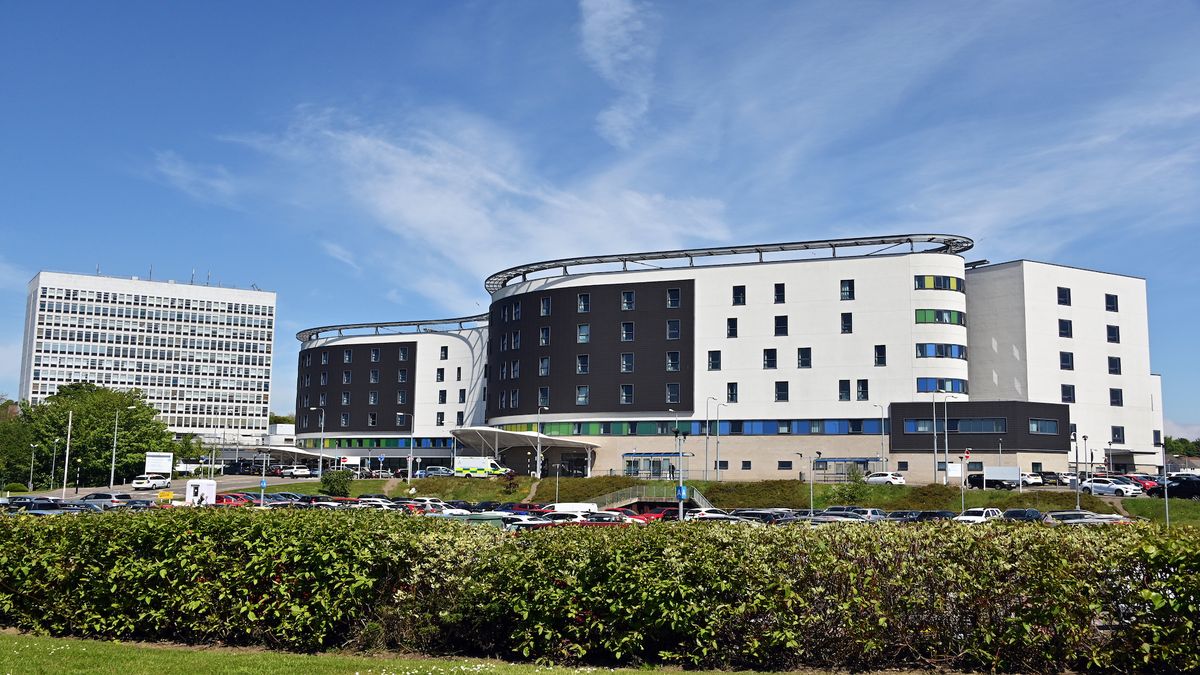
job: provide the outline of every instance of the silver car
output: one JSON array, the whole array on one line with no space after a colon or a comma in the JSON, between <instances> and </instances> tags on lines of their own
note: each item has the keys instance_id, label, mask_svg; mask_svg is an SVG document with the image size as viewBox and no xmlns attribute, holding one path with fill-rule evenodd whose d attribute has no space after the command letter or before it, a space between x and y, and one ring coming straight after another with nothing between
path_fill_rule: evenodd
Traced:
<instances>
[{"instance_id":1,"label":"silver car","mask_svg":"<svg viewBox=\"0 0 1200 675\"><path fill-rule=\"evenodd\" d=\"M1141 496L1143 492L1140 486L1133 483L1123 484L1113 479L1107 478L1092 478L1081 483L1080 488L1082 492L1089 494L1123 497L1130 496Z\"/></svg>"}]
</instances>

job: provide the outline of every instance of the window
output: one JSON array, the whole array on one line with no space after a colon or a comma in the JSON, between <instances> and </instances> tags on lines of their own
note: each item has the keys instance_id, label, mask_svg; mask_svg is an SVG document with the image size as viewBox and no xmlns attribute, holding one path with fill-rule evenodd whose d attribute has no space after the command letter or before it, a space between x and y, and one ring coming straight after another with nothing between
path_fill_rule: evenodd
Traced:
<instances>
[{"instance_id":1,"label":"window","mask_svg":"<svg viewBox=\"0 0 1200 675\"><path fill-rule=\"evenodd\" d=\"M405 413L399 413L399 412L395 414L395 424L397 427L401 427L405 426L406 417Z\"/></svg>"},{"instance_id":2,"label":"window","mask_svg":"<svg viewBox=\"0 0 1200 675\"><path fill-rule=\"evenodd\" d=\"M666 372L678 372L680 369L680 352L676 351L668 351L666 354Z\"/></svg>"},{"instance_id":3,"label":"window","mask_svg":"<svg viewBox=\"0 0 1200 675\"><path fill-rule=\"evenodd\" d=\"M463 404L461 403L466 403L466 389L460 388L458 391L458 403Z\"/></svg>"},{"instance_id":4,"label":"window","mask_svg":"<svg viewBox=\"0 0 1200 675\"><path fill-rule=\"evenodd\" d=\"M588 354L582 354L576 356L576 370L577 374L588 374L590 362Z\"/></svg>"},{"instance_id":5,"label":"window","mask_svg":"<svg viewBox=\"0 0 1200 675\"><path fill-rule=\"evenodd\" d=\"M329 356L327 351L323 351L321 354L320 361L321 365L328 365L329 361Z\"/></svg>"},{"instance_id":6,"label":"window","mask_svg":"<svg viewBox=\"0 0 1200 675\"><path fill-rule=\"evenodd\" d=\"M1125 444L1125 430L1123 426L1111 426L1111 441L1115 444Z\"/></svg>"},{"instance_id":7,"label":"window","mask_svg":"<svg viewBox=\"0 0 1200 675\"><path fill-rule=\"evenodd\" d=\"M840 285L840 300L844 301L855 300L855 281L851 279L849 280L841 280Z\"/></svg>"},{"instance_id":8,"label":"window","mask_svg":"<svg viewBox=\"0 0 1200 675\"><path fill-rule=\"evenodd\" d=\"M311 384L311 378L309 373L304 374L302 379L303 387L309 387Z\"/></svg>"},{"instance_id":9,"label":"window","mask_svg":"<svg viewBox=\"0 0 1200 675\"><path fill-rule=\"evenodd\" d=\"M1058 420L1031 418L1029 421L1029 431L1031 434L1050 435L1054 435L1058 434L1059 428Z\"/></svg>"},{"instance_id":10,"label":"window","mask_svg":"<svg viewBox=\"0 0 1200 675\"><path fill-rule=\"evenodd\" d=\"M341 405L345 406L350 405L351 397L351 392L346 391L342 391L340 397Z\"/></svg>"},{"instance_id":11,"label":"window","mask_svg":"<svg viewBox=\"0 0 1200 675\"><path fill-rule=\"evenodd\" d=\"M407 361L409 358L409 347L398 347L398 361Z\"/></svg>"},{"instance_id":12,"label":"window","mask_svg":"<svg viewBox=\"0 0 1200 675\"><path fill-rule=\"evenodd\" d=\"M914 278L914 288L918 290L953 290L961 292L965 292L965 284L964 280L956 277L928 275L916 275Z\"/></svg>"},{"instance_id":13,"label":"window","mask_svg":"<svg viewBox=\"0 0 1200 675\"><path fill-rule=\"evenodd\" d=\"M681 290L677 288L667 289L667 308L679 308L681 303Z\"/></svg>"},{"instance_id":14,"label":"window","mask_svg":"<svg viewBox=\"0 0 1200 675\"><path fill-rule=\"evenodd\" d=\"M403 405L407 403L407 390L397 390L396 401L397 405Z\"/></svg>"},{"instance_id":15,"label":"window","mask_svg":"<svg viewBox=\"0 0 1200 675\"><path fill-rule=\"evenodd\" d=\"M577 343L581 344L590 342L590 324L577 324Z\"/></svg>"},{"instance_id":16,"label":"window","mask_svg":"<svg viewBox=\"0 0 1200 675\"><path fill-rule=\"evenodd\" d=\"M1071 289L1063 287L1057 287L1057 304L1065 306L1069 306L1072 304L1071 299Z\"/></svg>"},{"instance_id":17,"label":"window","mask_svg":"<svg viewBox=\"0 0 1200 675\"><path fill-rule=\"evenodd\" d=\"M728 470L728 460L714 460L714 469L721 470Z\"/></svg>"},{"instance_id":18,"label":"window","mask_svg":"<svg viewBox=\"0 0 1200 675\"><path fill-rule=\"evenodd\" d=\"M635 291L621 291L621 309L626 311L635 309Z\"/></svg>"},{"instance_id":19,"label":"window","mask_svg":"<svg viewBox=\"0 0 1200 675\"><path fill-rule=\"evenodd\" d=\"M379 401L379 395L378 391L368 391L368 405L378 405Z\"/></svg>"},{"instance_id":20,"label":"window","mask_svg":"<svg viewBox=\"0 0 1200 675\"><path fill-rule=\"evenodd\" d=\"M677 383L666 383L666 393L665 402L670 404L672 403L680 403L680 385Z\"/></svg>"},{"instance_id":21,"label":"window","mask_svg":"<svg viewBox=\"0 0 1200 675\"><path fill-rule=\"evenodd\" d=\"M707 364L708 370L717 371L721 370L721 351L717 350L710 350L708 353L708 357Z\"/></svg>"},{"instance_id":22,"label":"window","mask_svg":"<svg viewBox=\"0 0 1200 675\"><path fill-rule=\"evenodd\" d=\"M374 363L380 362L381 358L381 350L378 348L370 348L370 361Z\"/></svg>"},{"instance_id":23,"label":"window","mask_svg":"<svg viewBox=\"0 0 1200 675\"><path fill-rule=\"evenodd\" d=\"M775 402L787 402L789 399L789 383L786 381L775 381Z\"/></svg>"},{"instance_id":24,"label":"window","mask_svg":"<svg viewBox=\"0 0 1200 675\"><path fill-rule=\"evenodd\" d=\"M348 427L350 423L350 413L345 412L340 414L339 421L339 426L344 427Z\"/></svg>"},{"instance_id":25,"label":"window","mask_svg":"<svg viewBox=\"0 0 1200 675\"><path fill-rule=\"evenodd\" d=\"M511 391L511 408L517 408L519 404L519 390L515 389Z\"/></svg>"},{"instance_id":26,"label":"window","mask_svg":"<svg viewBox=\"0 0 1200 675\"><path fill-rule=\"evenodd\" d=\"M777 354L776 349L763 349L763 369L775 369L777 366Z\"/></svg>"},{"instance_id":27,"label":"window","mask_svg":"<svg viewBox=\"0 0 1200 675\"><path fill-rule=\"evenodd\" d=\"M1109 325L1106 327L1107 333L1107 341L1110 343L1120 343L1120 331L1119 326Z\"/></svg>"},{"instance_id":28,"label":"window","mask_svg":"<svg viewBox=\"0 0 1200 675\"><path fill-rule=\"evenodd\" d=\"M512 319L515 321L521 319L521 303L518 301L513 304L512 309Z\"/></svg>"},{"instance_id":29,"label":"window","mask_svg":"<svg viewBox=\"0 0 1200 675\"><path fill-rule=\"evenodd\" d=\"M921 324L927 323L948 324L965 326L965 313L955 310L919 309L916 312L916 323Z\"/></svg>"},{"instance_id":30,"label":"window","mask_svg":"<svg viewBox=\"0 0 1200 675\"><path fill-rule=\"evenodd\" d=\"M734 338L738 337L738 327L736 318L727 318L727 338Z\"/></svg>"},{"instance_id":31,"label":"window","mask_svg":"<svg viewBox=\"0 0 1200 675\"><path fill-rule=\"evenodd\" d=\"M1114 294L1105 294L1105 307L1107 312L1119 312L1118 296Z\"/></svg>"},{"instance_id":32,"label":"window","mask_svg":"<svg viewBox=\"0 0 1200 675\"><path fill-rule=\"evenodd\" d=\"M380 371L377 369L373 369L369 371L369 383L376 384L380 382Z\"/></svg>"},{"instance_id":33,"label":"window","mask_svg":"<svg viewBox=\"0 0 1200 675\"><path fill-rule=\"evenodd\" d=\"M436 412L436 419L435 426L441 427L445 425L445 412Z\"/></svg>"},{"instance_id":34,"label":"window","mask_svg":"<svg viewBox=\"0 0 1200 675\"><path fill-rule=\"evenodd\" d=\"M838 401L851 401L850 386L850 380L839 380L839 386Z\"/></svg>"},{"instance_id":35,"label":"window","mask_svg":"<svg viewBox=\"0 0 1200 675\"><path fill-rule=\"evenodd\" d=\"M318 406L327 406L327 393L321 392L318 396Z\"/></svg>"},{"instance_id":36,"label":"window","mask_svg":"<svg viewBox=\"0 0 1200 675\"><path fill-rule=\"evenodd\" d=\"M1072 352L1060 351L1060 370L1074 370L1074 361Z\"/></svg>"},{"instance_id":37,"label":"window","mask_svg":"<svg viewBox=\"0 0 1200 675\"><path fill-rule=\"evenodd\" d=\"M520 348L521 339L521 335L520 331L513 331L511 339L511 343L512 349L516 350Z\"/></svg>"},{"instance_id":38,"label":"window","mask_svg":"<svg viewBox=\"0 0 1200 675\"><path fill-rule=\"evenodd\" d=\"M544 326L539 328L539 346L548 346L550 343L550 330L551 330L549 326Z\"/></svg>"},{"instance_id":39,"label":"window","mask_svg":"<svg viewBox=\"0 0 1200 675\"><path fill-rule=\"evenodd\" d=\"M377 426L377 412L367 412L367 427L373 427Z\"/></svg>"},{"instance_id":40,"label":"window","mask_svg":"<svg viewBox=\"0 0 1200 675\"><path fill-rule=\"evenodd\" d=\"M931 343L918 343L916 346L916 358L946 358L967 359L967 347L963 345Z\"/></svg>"},{"instance_id":41,"label":"window","mask_svg":"<svg viewBox=\"0 0 1200 675\"><path fill-rule=\"evenodd\" d=\"M812 368L812 347L800 347L797 352L798 362L798 368Z\"/></svg>"},{"instance_id":42,"label":"window","mask_svg":"<svg viewBox=\"0 0 1200 675\"><path fill-rule=\"evenodd\" d=\"M590 398L590 388L586 385L576 386L576 405L588 405Z\"/></svg>"},{"instance_id":43,"label":"window","mask_svg":"<svg viewBox=\"0 0 1200 675\"><path fill-rule=\"evenodd\" d=\"M952 378L930 378L926 377L917 379L917 391L920 393L928 393L940 391L952 393L968 393L968 388L967 381L962 379Z\"/></svg>"},{"instance_id":44,"label":"window","mask_svg":"<svg viewBox=\"0 0 1200 675\"><path fill-rule=\"evenodd\" d=\"M539 357L538 375L543 377L549 375L550 367L550 357Z\"/></svg>"},{"instance_id":45,"label":"window","mask_svg":"<svg viewBox=\"0 0 1200 675\"><path fill-rule=\"evenodd\" d=\"M621 384L619 387L619 403L623 405L629 405L634 403L634 386L631 384Z\"/></svg>"},{"instance_id":46,"label":"window","mask_svg":"<svg viewBox=\"0 0 1200 675\"><path fill-rule=\"evenodd\" d=\"M307 367L311 366L311 353L305 353L303 359L303 366Z\"/></svg>"},{"instance_id":47,"label":"window","mask_svg":"<svg viewBox=\"0 0 1200 675\"><path fill-rule=\"evenodd\" d=\"M539 315L544 317L545 316L551 316L551 297L541 297L540 300L540 310Z\"/></svg>"},{"instance_id":48,"label":"window","mask_svg":"<svg viewBox=\"0 0 1200 675\"><path fill-rule=\"evenodd\" d=\"M1058 327L1059 337L1064 338L1073 338L1073 330L1072 321L1067 319L1058 319Z\"/></svg>"},{"instance_id":49,"label":"window","mask_svg":"<svg viewBox=\"0 0 1200 675\"><path fill-rule=\"evenodd\" d=\"M774 283L774 304L784 304L786 296L784 283Z\"/></svg>"},{"instance_id":50,"label":"window","mask_svg":"<svg viewBox=\"0 0 1200 675\"><path fill-rule=\"evenodd\" d=\"M738 383L734 382L727 383L727 403L734 403L738 402Z\"/></svg>"},{"instance_id":51,"label":"window","mask_svg":"<svg viewBox=\"0 0 1200 675\"><path fill-rule=\"evenodd\" d=\"M788 315L774 316L774 336L788 336Z\"/></svg>"},{"instance_id":52,"label":"window","mask_svg":"<svg viewBox=\"0 0 1200 675\"><path fill-rule=\"evenodd\" d=\"M865 401L869 400L869 384L867 379L859 379L857 382L856 392L858 401Z\"/></svg>"},{"instance_id":53,"label":"window","mask_svg":"<svg viewBox=\"0 0 1200 675\"><path fill-rule=\"evenodd\" d=\"M1123 390L1119 388L1110 388L1110 406L1117 407L1123 407Z\"/></svg>"},{"instance_id":54,"label":"window","mask_svg":"<svg viewBox=\"0 0 1200 675\"><path fill-rule=\"evenodd\" d=\"M460 366L461 367L456 367L456 381L462 381L462 367Z\"/></svg>"},{"instance_id":55,"label":"window","mask_svg":"<svg viewBox=\"0 0 1200 675\"><path fill-rule=\"evenodd\" d=\"M848 334L853 333L853 317L852 313L841 313L841 334Z\"/></svg>"},{"instance_id":56,"label":"window","mask_svg":"<svg viewBox=\"0 0 1200 675\"><path fill-rule=\"evenodd\" d=\"M752 460L741 460L741 469L745 471L751 470L752 466Z\"/></svg>"},{"instance_id":57,"label":"window","mask_svg":"<svg viewBox=\"0 0 1200 675\"><path fill-rule=\"evenodd\" d=\"M620 353L620 372L625 373L634 373L635 363L634 353Z\"/></svg>"},{"instance_id":58,"label":"window","mask_svg":"<svg viewBox=\"0 0 1200 675\"><path fill-rule=\"evenodd\" d=\"M1061 387L1061 403L1076 403L1075 385L1063 384Z\"/></svg>"},{"instance_id":59,"label":"window","mask_svg":"<svg viewBox=\"0 0 1200 675\"><path fill-rule=\"evenodd\" d=\"M590 293L577 294L577 312L582 313L590 312Z\"/></svg>"},{"instance_id":60,"label":"window","mask_svg":"<svg viewBox=\"0 0 1200 675\"><path fill-rule=\"evenodd\" d=\"M983 471L984 467L982 461L969 461L967 464L967 471L974 472Z\"/></svg>"},{"instance_id":61,"label":"window","mask_svg":"<svg viewBox=\"0 0 1200 675\"><path fill-rule=\"evenodd\" d=\"M462 427L464 423L464 411L456 411L456 424L458 427Z\"/></svg>"},{"instance_id":62,"label":"window","mask_svg":"<svg viewBox=\"0 0 1200 675\"><path fill-rule=\"evenodd\" d=\"M732 286L732 305L746 305L746 287L743 285Z\"/></svg>"},{"instance_id":63,"label":"window","mask_svg":"<svg viewBox=\"0 0 1200 675\"><path fill-rule=\"evenodd\" d=\"M343 363L352 363L352 349L343 349Z\"/></svg>"},{"instance_id":64,"label":"window","mask_svg":"<svg viewBox=\"0 0 1200 675\"><path fill-rule=\"evenodd\" d=\"M886 352L886 345L875 345L874 350L874 365L878 367L885 366L887 361Z\"/></svg>"},{"instance_id":65,"label":"window","mask_svg":"<svg viewBox=\"0 0 1200 675\"><path fill-rule=\"evenodd\" d=\"M681 330L680 320L676 319L667 319L666 334L666 339L671 340L680 340Z\"/></svg>"},{"instance_id":66,"label":"window","mask_svg":"<svg viewBox=\"0 0 1200 675\"><path fill-rule=\"evenodd\" d=\"M777 470L784 471L793 471L793 462L789 460L777 460Z\"/></svg>"},{"instance_id":67,"label":"window","mask_svg":"<svg viewBox=\"0 0 1200 675\"><path fill-rule=\"evenodd\" d=\"M447 404L447 390L443 389L438 391L438 404Z\"/></svg>"},{"instance_id":68,"label":"window","mask_svg":"<svg viewBox=\"0 0 1200 675\"><path fill-rule=\"evenodd\" d=\"M1162 447L1162 430L1153 430L1153 447ZM1123 435L1123 427L1122 430L1122 437Z\"/></svg>"},{"instance_id":69,"label":"window","mask_svg":"<svg viewBox=\"0 0 1200 675\"><path fill-rule=\"evenodd\" d=\"M550 390L549 387L539 387L538 392L538 405L544 407L549 407Z\"/></svg>"},{"instance_id":70,"label":"window","mask_svg":"<svg viewBox=\"0 0 1200 675\"><path fill-rule=\"evenodd\" d=\"M620 340L623 342L630 342L634 341L634 322L622 322L620 325Z\"/></svg>"},{"instance_id":71,"label":"window","mask_svg":"<svg viewBox=\"0 0 1200 675\"><path fill-rule=\"evenodd\" d=\"M1121 358L1110 356L1108 359L1108 372L1112 375L1119 375L1122 373Z\"/></svg>"},{"instance_id":72,"label":"window","mask_svg":"<svg viewBox=\"0 0 1200 675\"><path fill-rule=\"evenodd\" d=\"M438 382L443 382L445 379L445 368L437 368L435 372L435 380Z\"/></svg>"},{"instance_id":73,"label":"window","mask_svg":"<svg viewBox=\"0 0 1200 675\"><path fill-rule=\"evenodd\" d=\"M352 373L348 370L343 370L342 384L350 384L352 380Z\"/></svg>"},{"instance_id":74,"label":"window","mask_svg":"<svg viewBox=\"0 0 1200 675\"><path fill-rule=\"evenodd\" d=\"M439 360L448 360L448 346L441 346L439 350ZM518 348L519 338L513 340L514 342L513 347Z\"/></svg>"}]
</instances>

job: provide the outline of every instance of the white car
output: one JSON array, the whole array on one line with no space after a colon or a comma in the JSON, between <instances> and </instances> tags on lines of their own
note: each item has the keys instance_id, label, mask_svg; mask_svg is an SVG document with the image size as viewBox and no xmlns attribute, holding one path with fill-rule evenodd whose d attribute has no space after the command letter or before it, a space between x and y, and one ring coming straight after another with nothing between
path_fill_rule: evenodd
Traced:
<instances>
[{"instance_id":1,"label":"white car","mask_svg":"<svg viewBox=\"0 0 1200 675\"><path fill-rule=\"evenodd\" d=\"M965 510L961 515L954 518L953 521L969 524L981 524L1001 517L1002 513L998 508L989 507L987 508L974 508Z\"/></svg>"},{"instance_id":2,"label":"white car","mask_svg":"<svg viewBox=\"0 0 1200 675\"><path fill-rule=\"evenodd\" d=\"M281 470L281 477L309 477L313 475L311 471L307 466L301 465L294 465L290 466L284 466Z\"/></svg>"},{"instance_id":3,"label":"white car","mask_svg":"<svg viewBox=\"0 0 1200 675\"><path fill-rule=\"evenodd\" d=\"M1101 495L1108 495L1120 497L1131 496L1140 496L1144 493L1140 486L1132 482L1122 483L1110 478L1093 478L1080 483L1080 489L1083 493Z\"/></svg>"},{"instance_id":4,"label":"white car","mask_svg":"<svg viewBox=\"0 0 1200 675\"><path fill-rule=\"evenodd\" d=\"M149 490L170 488L171 482L170 477L165 477L159 474L143 474L135 477L131 484L132 489L137 490Z\"/></svg>"},{"instance_id":5,"label":"white car","mask_svg":"<svg viewBox=\"0 0 1200 675\"><path fill-rule=\"evenodd\" d=\"M1027 486L1038 485L1044 485L1044 480L1039 474L1024 472L1026 473L1021 473L1021 478L1022 484Z\"/></svg>"},{"instance_id":6,"label":"white car","mask_svg":"<svg viewBox=\"0 0 1200 675\"><path fill-rule=\"evenodd\" d=\"M692 520L699 516L724 516L729 515L726 511L714 508L697 508L685 510L684 519L687 520Z\"/></svg>"},{"instance_id":7,"label":"white car","mask_svg":"<svg viewBox=\"0 0 1200 675\"><path fill-rule=\"evenodd\" d=\"M902 474L895 472L877 472L869 474L864 481L869 484L881 484L902 485L906 484L906 480Z\"/></svg>"}]
</instances>

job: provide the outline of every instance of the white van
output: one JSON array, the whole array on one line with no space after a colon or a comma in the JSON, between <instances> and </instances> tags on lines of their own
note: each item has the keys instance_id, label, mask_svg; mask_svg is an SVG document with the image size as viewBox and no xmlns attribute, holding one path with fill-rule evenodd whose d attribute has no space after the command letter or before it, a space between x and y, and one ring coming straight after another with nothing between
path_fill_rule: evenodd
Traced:
<instances>
[{"instance_id":1,"label":"white van","mask_svg":"<svg viewBox=\"0 0 1200 675\"><path fill-rule=\"evenodd\" d=\"M581 513L586 513L600 511L597 503L556 503L545 506L545 508L554 512Z\"/></svg>"}]
</instances>

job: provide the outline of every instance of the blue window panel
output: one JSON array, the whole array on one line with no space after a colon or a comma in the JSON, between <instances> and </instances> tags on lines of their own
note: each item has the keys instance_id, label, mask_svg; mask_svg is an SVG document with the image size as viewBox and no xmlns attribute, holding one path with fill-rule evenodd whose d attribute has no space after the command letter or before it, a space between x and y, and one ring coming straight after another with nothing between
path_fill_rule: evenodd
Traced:
<instances>
[{"instance_id":1,"label":"blue window panel","mask_svg":"<svg viewBox=\"0 0 1200 675\"><path fill-rule=\"evenodd\" d=\"M881 427L880 420L876 419L864 419L862 425L862 430L863 434L879 435L881 432Z\"/></svg>"},{"instance_id":2,"label":"blue window panel","mask_svg":"<svg viewBox=\"0 0 1200 675\"><path fill-rule=\"evenodd\" d=\"M845 435L849 433L849 420L824 420L824 434L829 435Z\"/></svg>"},{"instance_id":3,"label":"blue window panel","mask_svg":"<svg viewBox=\"0 0 1200 675\"><path fill-rule=\"evenodd\" d=\"M778 421L766 421L761 424L762 434L767 435L774 435L778 434L778 427L779 429Z\"/></svg>"},{"instance_id":4,"label":"blue window panel","mask_svg":"<svg viewBox=\"0 0 1200 675\"><path fill-rule=\"evenodd\" d=\"M810 432L810 424L808 420L793 420L791 423L791 433L799 435L808 435Z\"/></svg>"}]
</instances>

